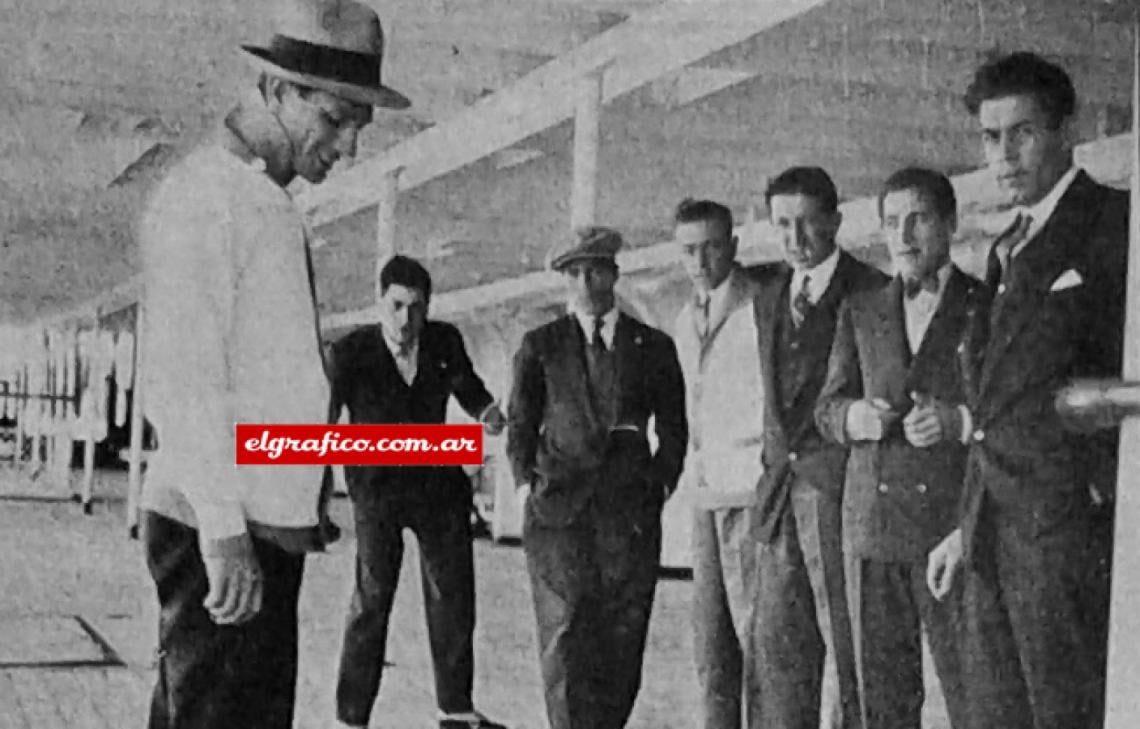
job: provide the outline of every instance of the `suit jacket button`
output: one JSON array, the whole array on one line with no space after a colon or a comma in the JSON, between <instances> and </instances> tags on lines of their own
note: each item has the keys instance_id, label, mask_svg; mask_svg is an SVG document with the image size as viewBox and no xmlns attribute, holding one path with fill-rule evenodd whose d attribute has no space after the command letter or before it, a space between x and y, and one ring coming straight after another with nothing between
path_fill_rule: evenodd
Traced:
<instances>
[{"instance_id":1,"label":"suit jacket button","mask_svg":"<svg viewBox=\"0 0 1140 729\"><path fill-rule=\"evenodd\" d=\"M925 494L927 491L927 485L924 483L919 483L916 487L917 491L921 494Z\"/></svg>"},{"instance_id":2,"label":"suit jacket button","mask_svg":"<svg viewBox=\"0 0 1140 729\"><path fill-rule=\"evenodd\" d=\"M888 485L885 483L880 483L878 487L879 492L882 493L886 493L890 490L889 489Z\"/></svg>"},{"instance_id":3,"label":"suit jacket button","mask_svg":"<svg viewBox=\"0 0 1140 729\"><path fill-rule=\"evenodd\" d=\"M997 293L1000 295L1004 295L1007 289L1006 285L1003 283L997 287Z\"/></svg>"},{"instance_id":4,"label":"suit jacket button","mask_svg":"<svg viewBox=\"0 0 1140 729\"><path fill-rule=\"evenodd\" d=\"M979 429L974 431L973 436L973 440L976 442L983 442L985 438L985 434L983 430Z\"/></svg>"},{"instance_id":5,"label":"suit jacket button","mask_svg":"<svg viewBox=\"0 0 1140 729\"><path fill-rule=\"evenodd\" d=\"M790 452L788 455L788 460L791 462L795 462L798 458L798 454L795 452Z\"/></svg>"}]
</instances>

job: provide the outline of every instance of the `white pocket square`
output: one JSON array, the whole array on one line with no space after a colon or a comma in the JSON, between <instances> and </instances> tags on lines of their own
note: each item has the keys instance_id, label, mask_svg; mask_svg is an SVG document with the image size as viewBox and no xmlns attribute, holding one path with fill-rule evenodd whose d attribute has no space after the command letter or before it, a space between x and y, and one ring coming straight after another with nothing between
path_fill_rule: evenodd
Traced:
<instances>
[{"instance_id":1,"label":"white pocket square","mask_svg":"<svg viewBox=\"0 0 1140 729\"><path fill-rule=\"evenodd\" d=\"M1050 292L1056 292L1077 286L1083 284L1083 279L1079 273L1074 269L1069 269L1059 276L1053 283L1050 288Z\"/></svg>"}]
</instances>

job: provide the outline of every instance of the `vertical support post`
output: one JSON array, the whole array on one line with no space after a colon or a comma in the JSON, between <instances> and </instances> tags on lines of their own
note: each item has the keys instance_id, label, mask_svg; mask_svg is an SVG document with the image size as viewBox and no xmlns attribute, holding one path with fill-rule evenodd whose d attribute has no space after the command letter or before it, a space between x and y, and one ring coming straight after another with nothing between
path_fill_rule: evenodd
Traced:
<instances>
[{"instance_id":1,"label":"vertical support post","mask_svg":"<svg viewBox=\"0 0 1140 729\"><path fill-rule=\"evenodd\" d=\"M143 367L144 307L143 298L140 294L136 308L134 352L133 382L131 404L131 414L129 427L128 480L126 511L128 534L131 538L138 538L139 508L141 497L141 475L144 420L143 413L144 408Z\"/></svg>"},{"instance_id":2,"label":"vertical support post","mask_svg":"<svg viewBox=\"0 0 1140 729\"><path fill-rule=\"evenodd\" d=\"M17 423L16 442L16 448L14 460L14 466L18 467L22 464L26 438L27 405L28 401L27 369L26 364L21 364L18 379L16 406L16 419ZM21 352L21 361L24 362L24 352Z\"/></svg>"},{"instance_id":3,"label":"vertical support post","mask_svg":"<svg viewBox=\"0 0 1140 729\"><path fill-rule=\"evenodd\" d=\"M571 230L593 224L596 218L598 165L600 138L600 113L602 104L603 78L604 69L598 69L579 79L575 90L576 98L573 145L573 168L571 210Z\"/></svg>"},{"instance_id":4,"label":"vertical support post","mask_svg":"<svg viewBox=\"0 0 1140 729\"><path fill-rule=\"evenodd\" d=\"M403 167L397 167L386 171L382 179L377 212L377 256L374 282L377 301L380 295L379 282L380 272L388 260L398 252L398 246L396 238L396 220L399 189L399 176L402 171Z\"/></svg>"},{"instance_id":5,"label":"vertical support post","mask_svg":"<svg viewBox=\"0 0 1140 729\"><path fill-rule=\"evenodd\" d=\"M1109 638L1106 716L1106 729L1130 729L1140 723L1140 694L1135 690L1140 683L1140 644L1135 638L1140 632L1140 552L1140 493L1136 486L1136 474L1140 473L1140 417L1128 417L1122 424L1119 456ZM1134 62L1132 96L1132 157L1130 234L1127 288L1123 378L1127 380L1140 380L1140 236L1140 10L1136 10L1133 20Z\"/></svg>"}]
</instances>

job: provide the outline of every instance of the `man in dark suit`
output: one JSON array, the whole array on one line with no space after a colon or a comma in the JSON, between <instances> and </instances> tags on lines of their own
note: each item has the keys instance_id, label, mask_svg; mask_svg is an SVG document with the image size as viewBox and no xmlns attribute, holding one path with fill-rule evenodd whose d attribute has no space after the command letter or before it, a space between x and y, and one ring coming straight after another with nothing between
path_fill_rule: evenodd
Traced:
<instances>
[{"instance_id":1,"label":"man in dark suit","mask_svg":"<svg viewBox=\"0 0 1140 729\"><path fill-rule=\"evenodd\" d=\"M774 714L783 717L779 726L813 728L854 729L859 723L856 676L844 585L840 514L846 448L824 440L814 423L814 407L824 382L840 304L850 293L883 286L887 276L838 249L835 238L841 222L836 188L825 171L816 167L792 167L773 179L765 193L771 221L783 241L786 261L757 267L754 272L760 283L755 302L764 394L764 472L758 483L761 599L759 654L770 656L766 693Z\"/></svg>"},{"instance_id":2,"label":"man in dark suit","mask_svg":"<svg viewBox=\"0 0 1140 729\"><path fill-rule=\"evenodd\" d=\"M535 606L547 712L552 729L621 729L629 717L640 686L643 653L655 588L661 540L660 511L680 476L688 439L683 378L673 342L667 335L617 311L613 289L619 274L615 257L623 241L616 231L600 226L580 231L575 245L552 260L552 267L563 274L570 291L569 314L527 333L515 357L509 412L508 451L517 485L527 491L523 538ZM646 429L653 416L658 445L652 453Z\"/></svg>"},{"instance_id":3,"label":"man in dark suit","mask_svg":"<svg viewBox=\"0 0 1140 729\"><path fill-rule=\"evenodd\" d=\"M879 195L879 215L896 275L887 287L851 294L841 308L826 381L816 409L816 422L825 437L850 449L843 495L843 530L848 602L851 614L864 729L920 728L923 701L922 636L925 629L953 728L967 727L959 657L958 599L936 602L925 585L926 554L955 527L965 467L964 390L958 367L957 349L972 300L982 284L962 272L949 260L950 243L957 224L956 199L951 182L939 172L909 167L890 176Z\"/></svg>"},{"instance_id":4,"label":"man in dark suit","mask_svg":"<svg viewBox=\"0 0 1140 729\"><path fill-rule=\"evenodd\" d=\"M349 727L366 727L380 687L389 620L403 556L403 529L408 528L417 536L441 729L503 729L474 710L472 702L475 607L469 480L459 467L393 467L365 466L345 468L357 536L356 583L345 630L336 696L338 719ZM506 421L471 364L459 331L450 324L426 320L431 291L430 275L416 260L396 255L381 270L379 285L380 325L361 327L332 346L332 421L347 406L351 422L365 424L427 424L444 422L449 398L456 397L467 413L484 423L491 434L501 433Z\"/></svg>"},{"instance_id":5,"label":"man in dark suit","mask_svg":"<svg viewBox=\"0 0 1140 729\"><path fill-rule=\"evenodd\" d=\"M1126 195L1099 185L1074 166L1067 125L1075 106L1075 91L1065 71L1030 53L1014 53L980 67L966 95L967 106L979 121L986 161L1014 209L1011 223L991 250L987 278L993 301L970 318L962 353L972 431L961 525L929 555L928 583L937 597L945 594L965 566L968 696L979 712L975 726L1083 729L1102 725L1107 627L1108 562L1111 552L1111 498L1116 476L1117 431L1073 432L1054 407L1057 392L1076 377L1120 377L1129 208ZM1013 675L1013 686L994 678Z\"/></svg>"}]
</instances>

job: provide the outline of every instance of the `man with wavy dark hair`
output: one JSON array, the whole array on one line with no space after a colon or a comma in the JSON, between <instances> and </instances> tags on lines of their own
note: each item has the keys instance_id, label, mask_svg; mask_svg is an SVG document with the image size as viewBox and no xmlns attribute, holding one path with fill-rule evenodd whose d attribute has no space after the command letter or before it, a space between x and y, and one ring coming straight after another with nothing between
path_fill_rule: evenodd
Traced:
<instances>
[{"instance_id":1,"label":"man with wavy dark hair","mask_svg":"<svg viewBox=\"0 0 1140 729\"><path fill-rule=\"evenodd\" d=\"M959 572L964 572L967 649L964 655L970 705L978 710L973 726L1048 729L1101 726L1103 714L1112 499L1116 475L1117 431L1078 432L1055 410L1056 393L1074 378L1118 377L1121 372L1128 228L1128 196L1100 185L1074 165L1070 127L1076 101L1073 86L1065 70L1031 53L1012 53L981 66L966 94L966 106L978 121L985 160L1011 208L1009 225L991 247L986 277L993 299L972 315L961 352L971 434L960 526L930 554L927 579L935 596L947 595Z\"/></svg>"}]
</instances>

